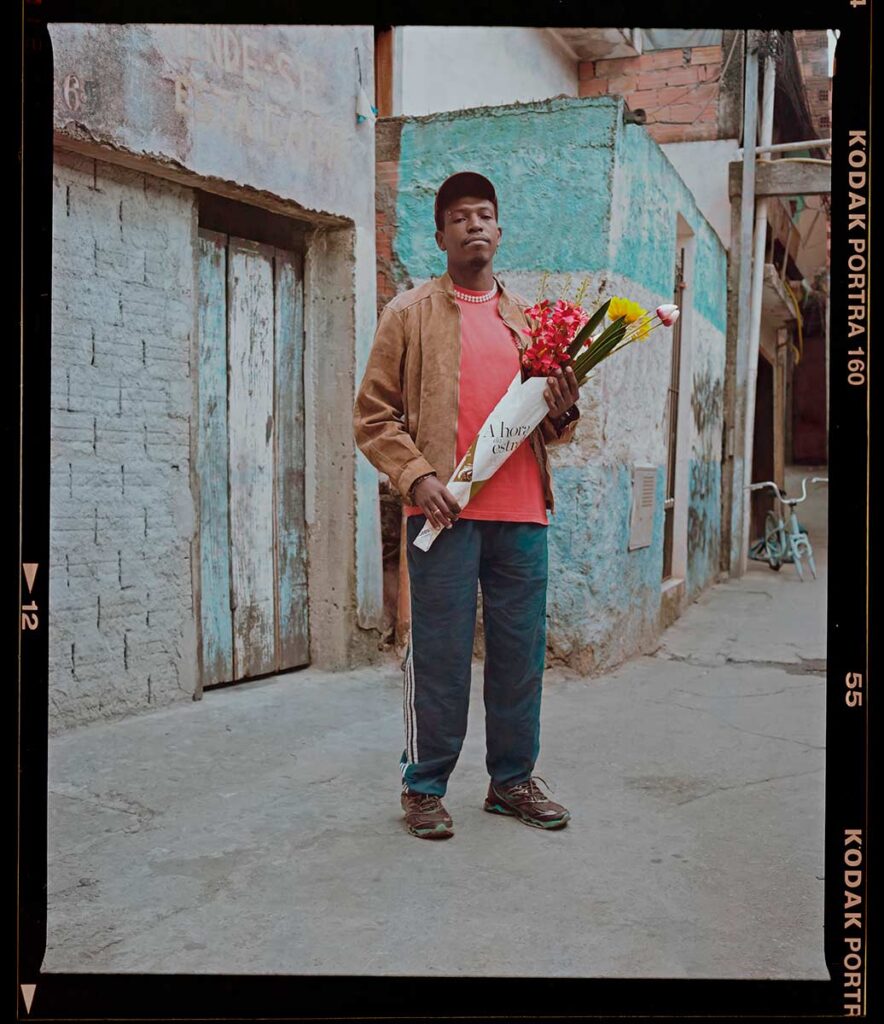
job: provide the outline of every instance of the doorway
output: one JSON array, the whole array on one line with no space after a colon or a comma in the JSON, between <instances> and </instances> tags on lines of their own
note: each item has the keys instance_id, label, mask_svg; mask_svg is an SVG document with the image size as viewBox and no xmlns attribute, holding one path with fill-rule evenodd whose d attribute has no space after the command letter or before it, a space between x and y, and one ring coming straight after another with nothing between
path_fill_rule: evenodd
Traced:
<instances>
[{"instance_id":1,"label":"doorway","mask_svg":"<svg viewBox=\"0 0 884 1024\"><path fill-rule=\"evenodd\" d=\"M663 563L662 578L664 582L673 576L673 560L676 516L676 494L680 383L682 372L682 330L684 319L679 316L671 330L671 348L670 377L667 393L667 405L665 421L667 425L663 514ZM681 310L683 306L683 294L686 287L685 278L685 266L686 246L684 238L679 235L673 289L673 302Z\"/></svg>"},{"instance_id":2,"label":"doorway","mask_svg":"<svg viewBox=\"0 0 884 1024\"><path fill-rule=\"evenodd\" d=\"M752 481L776 481L774 449L774 368L761 350L758 357L753 439ZM750 544L763 535L765 516L768 511L778 510L779 504L769 488L751 492L749 535Z\"/></svg>"},{"instance_id":3,"label":"doorway","mask_svg":"<svg viewBox=\"0 0 884 1024\"><path fill-rule=\"evenodd\" d=\"M309 662L308 575L304 496L304 255L297 231L288 231L281 218L215 198L201 204L198 237L199 286L198 403L196 471L199 494L199 607L201 673L203 686L236 681L301 666ZM225 204L239 208L229 217Z\"/></svg>"}]
</instances>

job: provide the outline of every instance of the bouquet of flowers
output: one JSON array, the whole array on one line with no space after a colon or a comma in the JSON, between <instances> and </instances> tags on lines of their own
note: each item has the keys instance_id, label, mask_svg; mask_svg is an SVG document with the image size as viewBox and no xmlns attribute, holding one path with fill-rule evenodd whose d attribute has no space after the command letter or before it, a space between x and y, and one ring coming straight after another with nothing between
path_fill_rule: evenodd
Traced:
<instances>
[{"instance_id":1,"label":"bouquet of flowers","mask_svg":"<svg viewBox=\"0 0 884 1024\"><path fill-rule=\"evenodd\" d=\"M525 311L533 325L523 331L532 340L521 353L521 366L507 390L490 413L447 483L447 487L462 509L550 412L543 394L550 373L558 367L572 366L579 386L592 376L590 371L606 358L635 341L641 342L659 325L672 326L680 314L678 307L671 304L660 305L652 313L625 298L611 297L590 315L580 304L586 287L585 280L572 303L561 298L554 303L545 298ZM426 552L441 531L427 522L414 540L416 546Z\"/></svg>"}]
</instances>

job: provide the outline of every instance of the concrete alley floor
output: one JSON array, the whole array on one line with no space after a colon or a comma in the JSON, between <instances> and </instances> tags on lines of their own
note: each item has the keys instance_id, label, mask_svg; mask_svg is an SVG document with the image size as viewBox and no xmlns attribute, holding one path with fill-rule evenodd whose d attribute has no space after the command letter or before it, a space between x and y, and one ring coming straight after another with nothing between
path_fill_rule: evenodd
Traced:
<instances>
[{"instance_id":1,"label":"concrete alley floor","mask_svg":"<svg viewBox=\"0 0 884 1024\"><path fill-rule=\"evenodd\" d=\"M802 508L817 553L818 580L800 583L791 565L776 573L756 562L743 578L711 586L661 638L659 648L595 679L552 668L545 675L541 754L537 769L574 816L563 831L549 834L481 811L486 787L480 663L475 662L469 734L446 799L457 833L449 842L426 842L403 831L397 762L402 746L401 675L397 664L334 675L310 669L206 694L203 701L78 729L50 739L48 944L44 972L261 973L824 979L823 925L826 603L826 491L823 486Z\"/></svg>"}]
</instances>

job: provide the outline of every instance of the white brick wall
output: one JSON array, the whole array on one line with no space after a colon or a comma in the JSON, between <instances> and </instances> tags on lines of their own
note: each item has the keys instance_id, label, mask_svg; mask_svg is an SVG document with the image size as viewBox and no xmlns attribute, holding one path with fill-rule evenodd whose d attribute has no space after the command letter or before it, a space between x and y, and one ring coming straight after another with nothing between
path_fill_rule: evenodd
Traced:
<instances>
[{"instance_id":1,"label":"white brick wall","mask_svg":"<svg viewBox=\"0 0 884 1024\"><path fill-rule=\"evenodd\" d=\"M196 634L191 568L194 532L194 505L190 484L190 423L194 411L196 367L191 365L197 294L194 258L194 195L190 189L147 175L59 150L55 151L53 221L49 674L50 731L193 697L197 676Z\"/></svg>"}]
</instances>

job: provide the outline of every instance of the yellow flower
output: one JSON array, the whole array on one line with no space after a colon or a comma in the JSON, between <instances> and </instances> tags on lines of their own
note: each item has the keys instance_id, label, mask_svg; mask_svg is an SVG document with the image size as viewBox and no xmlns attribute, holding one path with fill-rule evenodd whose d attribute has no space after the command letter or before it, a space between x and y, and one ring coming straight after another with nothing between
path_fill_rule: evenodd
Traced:
<instances>
[{"instance_id":1,"label":"yellow flower","mask_svg":"<svg viewBox=\"0 0 884 1024\"><path fill-rule=\"evenodd\" d=\"M646 311L635 302L621 297L612 297L608 311L609 318L613 321L623 316L626 323L633 323L641 317L645 315Z\"/></svg>"},{"instance_id":2,"label":"yellow flower","mask_svg":"<svg viewBox=\"0 0 884 1024\"><path fill-rule=\"evenodd\" d=\"M650 330L650 321L646 320L638 327L634 336L636 340L641 341L646 338Z\"/></svg>"},{"instance_id":3,"label":"yellow flower","mask_svg":"<svg viewBox=\"0 0 884 1024\"><path fill-rule=\"evenodd\" d=\"M629 323L633 323L645 315L647 311L641 307L635 302L631 301L627 303L626 322Z\"/></svg>"},{"instance_id":4,"label":"yellow flower","mask_svg":"<svg viewBox=\"0 0 884 1024\"><path fill-rule=\"evenodd\" d=\"M623 316L626 311L627 300L616 296L611 298L608 310L608 316L612 322Z\"/></svg>"}]
</instances>

